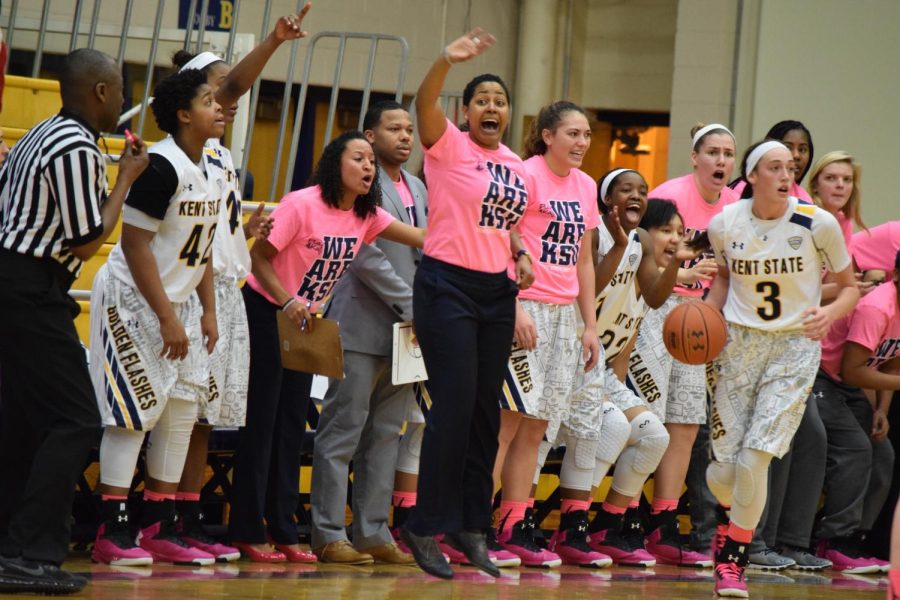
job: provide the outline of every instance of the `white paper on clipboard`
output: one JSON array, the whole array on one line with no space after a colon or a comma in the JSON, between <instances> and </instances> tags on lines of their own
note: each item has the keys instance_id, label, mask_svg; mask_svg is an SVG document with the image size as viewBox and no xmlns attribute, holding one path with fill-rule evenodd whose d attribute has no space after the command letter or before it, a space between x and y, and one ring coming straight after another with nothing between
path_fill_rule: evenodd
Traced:
<instances>
[{"instance_id":1,"label":"white paper on clipboard","mask_svg":"<svg viewBox=\"0 0 900 600\"><path fill-rule=\"evenodd\" d=\"M399 385L427 380L428 376L419 346L413 342L413 331L411 321L394 323L393 329L392 378L392 385Z\"/></svg>"}]
</instances>

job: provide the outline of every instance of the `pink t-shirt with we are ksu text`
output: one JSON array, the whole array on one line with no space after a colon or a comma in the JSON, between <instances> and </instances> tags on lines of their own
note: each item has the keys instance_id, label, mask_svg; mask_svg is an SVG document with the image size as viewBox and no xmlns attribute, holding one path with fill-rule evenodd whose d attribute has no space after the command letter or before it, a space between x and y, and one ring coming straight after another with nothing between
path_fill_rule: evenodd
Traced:
<instances>
[{"instance_id":1,"label":"pink t-shirt with we are ksu text","mask_svg":"<svg viewBox=\"0 0 900 600\"><path fill-rule=\"evenodd\" d=\"M462 132L448 119L446 128L440 139L425 151L424 170L429 192L429 221L424 247L424 255L455 265L480 272L497 273L506 271L511 257L509 232L525 214L528 196L525 181L525 169L522 160L502 143L495 151L477 145L467 133Z\"/></svg>"},{"instance_id":2,"label":"pink t-shirt with we are ksu text","mask_svg":"<svg viewBox=\"0 0 900 600\"><path fill-rule=\"evenodd\" d=\"M581 248L582 240L586 231L596 228L599 222L596 185L592 178L578 169L571 169L567 176L561 178L550 169L543 156L533 156L525 161L529 199L526 213L519 226L523 244L533 258L533 270L535 278L533 285L519 293L520 298L555 304L569 304L577 297L579 286L576 267L580 251L590 252L590 248Z\"/></svg>"},{"instance_id":3,"label":"pink t-shirt with we are ksu text","mask_svg":"<svg viewBox=\"0 0 900 600\"><path fill-rule=\"evenodd\" d=\"M713 217L721 212L724 207L738 200L740 196L728 187L723 187L718 201L711 204L705 201L699 192L693 174L688 174L665 182L650 192L647 197L670 200L675 203L684 223L686 240L691 240L707 230L710 221ZM701 297L709 286L711 282L705 280L692 284L676 285L673 291L677 294L690 297ZM694 260L685 262L682 266L686 269L691 268L704 258L713 258L712 252L702 254Z\"/></svg>"},{"instance_id":4,"label":"pink t-shirt with we are ksu text","mask_svg":"<svg viewBox=\"0 0 900 600\"><path fill-rule=\"evenodd\" d=\"M378 206L375 214L360 219L353 210L340 210L325 203L319 186L312 186L286 194L272 214L274 225L267 241L279 251L271 262L275 272L284 288L300 300L309 302L313 311L328 296L339 279L353 261L361 244L370 243L396 219ZM264 290L260 282L251 273L246 284L277 305L276 300Z\"/></svg>"}]
</instances>

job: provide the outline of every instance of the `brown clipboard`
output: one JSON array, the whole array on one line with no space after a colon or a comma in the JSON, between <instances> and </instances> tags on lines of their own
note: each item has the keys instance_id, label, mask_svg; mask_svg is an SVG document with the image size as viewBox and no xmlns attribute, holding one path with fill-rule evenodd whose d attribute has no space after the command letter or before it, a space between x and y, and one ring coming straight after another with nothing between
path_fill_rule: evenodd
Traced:
<instances>
[{"instance_id":1,"label":"brown clipboard","mask_svg":"<svg viewBox=\"0 0 900 600\"><path fill-rule=\"evenodd\" d=\"M343 353L338 322L330 319L314 318L313 326L307 331L302 332L281 310L276 312L281 358L283 368L326 376L335 379L343 379Z\"/></svg>"}]
</instances>

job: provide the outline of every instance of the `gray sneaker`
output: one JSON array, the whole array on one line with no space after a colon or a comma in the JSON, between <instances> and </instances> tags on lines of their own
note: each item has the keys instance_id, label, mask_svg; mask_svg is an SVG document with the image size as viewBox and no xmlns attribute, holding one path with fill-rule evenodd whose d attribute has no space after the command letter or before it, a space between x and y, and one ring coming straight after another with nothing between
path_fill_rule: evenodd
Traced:
<instances>
[{"instance_id":1,"label":"gray sneaker","mask_svg":"<svg viewBox=\"0 0 900 600\"><path fill-rule=\"evenodd\" d=\"M750 553L747 568L752 570L773 571L779 571L795 566L795 560L781 555L773 548L766 548L758 552L754 552Z\"/></svg>"},{"instance_id":2,"label":"gray sneaker","mask_svg":"<svg viewBox=\"0 0 900 600\"><path fill-rule=\"evenodd\" d=\"M832 561L824 558L821 558L810 553L805 549L785 545L780 551L780 556L793 560L796 564L790 567L792 569L807 571L817 571L832 567L833 565Z\"/></svg>"}]
</instances>

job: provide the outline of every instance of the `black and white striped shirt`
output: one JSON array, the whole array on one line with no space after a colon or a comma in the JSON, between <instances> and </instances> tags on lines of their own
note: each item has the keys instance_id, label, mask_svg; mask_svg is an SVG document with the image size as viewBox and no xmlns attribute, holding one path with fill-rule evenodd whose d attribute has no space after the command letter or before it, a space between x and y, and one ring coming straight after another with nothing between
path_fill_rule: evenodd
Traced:
<instances>
[{"instance_id":1,"label":"black and white striped shirt","mask_svg":"<svg viewBox=\"0 0 900 600\"><path fill-rule=\"evenodd\" d=\"M100 208L107 196L107 183L104 159L97 145L98 133L77 117L64 110L38 124L16 143L0 170L0 247L20 254L55 259L76 277L83 262L69 252L69 248L90 242L102 233L103 225Z\"/></svg>"}]
</instances>

